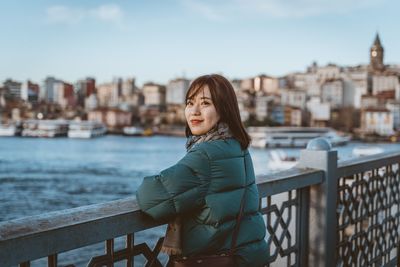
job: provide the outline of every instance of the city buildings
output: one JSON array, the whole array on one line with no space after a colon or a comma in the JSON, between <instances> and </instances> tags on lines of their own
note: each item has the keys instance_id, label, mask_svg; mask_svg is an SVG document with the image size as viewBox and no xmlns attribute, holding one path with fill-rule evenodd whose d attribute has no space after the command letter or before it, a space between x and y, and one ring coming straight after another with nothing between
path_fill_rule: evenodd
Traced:
<instances>
[{"instance_id":1,"label":"city buildings","mask_svg":"<svg viewBox=\"0 0 400 267\"><path fill-rule=\"evenodd\" d=\"M106 125L110 132L116 131L116 132L126 126L130 126L132 122L132 113L114 108L100 108L98 109L92 110L88 112L88 119L89 121L93 121L100 122Z\"/></svg>"},{"instance_id":2,"label":"city buildings","mask_svg":"<svg viewBox=\"0 0 400 267\"><path fill-rule=\"evenodd\" d=\"M75 83L74 89L76 96L76 100L78 105L87 107L86 106L86 101L89 101L89 105L90 103L92 109L95 104L94 108L96 108L97 107L97 101L93 102L93 95L96 95L96 82L94 78L92 78L88 77L88 78L80 80ZM87 100L90 98L92 100Z\"/></svg>"},{"instance_id":3,"label":"city buildings","mask_svg":"<svg viewBox=\"0 0 400 267\"><path fill-rule=\"evenodd\" d=\"M29 80L23 83L22 82L21 91L21 99L28 102L33 103L37 103L39 99L40 87L39 85Z\"/></svg>"},{"instance_id":4,"label":"city buildings","mask_svg":"<svg viewBox=\"0 0 400 267\"><path fill-rule=\"evenodd\" d=\"M349 66L341 66L331 63L321 66L314 62L302 72L294 72L278 78L263 74L241 79L234 78L231 82L237 97L241 117L245 125L328 126L365 135L375 135L388 136L396 133L400 128L400 65L388 65L384 63L385 50L377 33L369 49L369 64ZM182 77L170 80L166 85L149 82L137 87L135 78L131 77L125 78L117 77L108 82L97 84L94 78L88 77L72 83L52 77L46 77L41 87L33 81L20 82L8 78L2 85L0 91L0 107L3 111L3 120L6 116L17 118L32 117L37 115L86 119L101 121L113 129L134 124L153 126L168 124L181 126L185 124L184 110L186 93L192 80Z\"/></svg>"},{"instance_id":5,"label":"city buildings","mask_svg":"<svg viewBox=\"0 0 400 267\"><path fill-rule=\"evenodd\" d=\"M169 81L166 87L166 104L169 105L184 105L185 103L185 97L187 92L190 85L190 80L183 78L179 78Z\"/></svg>"},{"instance_id":6,"label":"city buildings","mask_svg":"<svg viewBox=\"0 0 400 267\"><path fill-rule=\"evenodd\" d=\"M99 102L99 106L102 107L117 107L119 103L119 98L121 95L121 80L119 79L114 79L112 82L100 84L97 87L97 95Z\"/></svg>"},{"instance_id":7,"label":"city buildings","mask_svg":"<svg viewBox=\"0 0 400 267\"><path fill-rule=\"evenodd\" d=\"M7 92L12 98L17 99L21 99L21 93L22 83L20 82L15 81L11 79L7 79L3 84L3 86Z\"/></svg>"},{"instance_id":8,"label":"city buildings","mask_svg":"<svg viewBox=\"0 0 400 267\"><path fill-rule=\"evenodd\" d=\"M152 106L156 106L160 108L161 109L165 106L166 102L166 87L162 85L150 82L144 84L142 90L144 97L144 105L149 107ZM179 101L181 100L180 98Z\"/></svg>"}]
</instances>

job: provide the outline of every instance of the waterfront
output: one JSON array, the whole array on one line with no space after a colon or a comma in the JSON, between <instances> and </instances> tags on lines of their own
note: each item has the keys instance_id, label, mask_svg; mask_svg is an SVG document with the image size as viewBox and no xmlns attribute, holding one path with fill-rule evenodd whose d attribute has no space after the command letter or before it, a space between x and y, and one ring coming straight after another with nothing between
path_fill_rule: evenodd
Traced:
<instances>
[{"instance_id":1,"label":"waterfront","mask_svg":"<svg viewBox=\"0 0 400 267\"><path fill-rule=\"evenodd\" d=\"M171 165L184 155L185 138L167 137L157 137L136 138L117 136L108 136L97 139L81 140L64 138L54 139L8 138L0 138L0 220L3 221L41 213L108 201L133 195L143 176L155 173ZM256 174L261 175L269 172L266 165L269 150L261 149L251 149ZM351 157L352 149L361 144L352 142L347 146L337 148L341 160ZM154 239L162 233L163 229L157 229L152 232L148 231L143 235L138 234L138 243L142 239ZM385 151L391 151L400 149L400 144L381 144ZM298 156L300 149L285 149L288 155ZM85 252L102 251L102 245ZM72 250L69 259L76 260L77 254Z\"/></svg>"}]
</instances>

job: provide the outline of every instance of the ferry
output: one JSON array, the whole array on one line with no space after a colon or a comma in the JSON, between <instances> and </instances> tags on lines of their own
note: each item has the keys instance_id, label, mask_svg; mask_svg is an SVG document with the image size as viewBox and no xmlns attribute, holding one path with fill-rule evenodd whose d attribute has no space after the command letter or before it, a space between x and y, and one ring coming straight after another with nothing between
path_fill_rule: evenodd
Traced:
<instances>
[{"instance_id":1,"label":"ferry","mask_svg":"<svg viewBox=\"0 0 400 267\"><path fill-rule=\"evenodd\" d=\"M130 126L128 127L123 127L123 132L122 130L123 135L128 136L152 136L153 134L153 130L150 128L144 129L141 127Z\"/></svg>"},{"instance_id":2,"label":"ferry","mask_svg":"<svg viewBox=\"0 0 400 267\"><path fill-rule=\"evenodd\" d=\"M22 123L22 131L21 135L24 137L40 137L51 138L58 137L67 136L68 130L68 122L64 120L28 120Z\"/></svg>"},{"instance_id":3,"label":"ferry","mask_svg":"<svg viewBox=\"0 0 400 267\"><path fill-rule=\"evenodd\" d=\"M330 128L308 127L249 127L248 130L249 134L252 139L251 145L256 148L277 147L294 147L299 148L306 147L309 141L315 138L319 137L323 137L327 139L333 146L338 146L347 144L350 140L350 136L343 136L338 134L337 132Z\"/></svg>"},{"instance_id":4,"label":"ferry","mask_svg":"<svg viewBox=\"0 0 400 267\"><path fill-rule=\"evenodd\" d=\"M98 122L90 121L74 121L69 123L68 136L70 138L77 138L88 139L90 138L102 136L106 134L107 130L107 129L104 124Z\"/></svg>"},{"instance_id":5,"label":"ferry","mask_svg":"<svg viewBox=\"0 0 400 267\"><path fill-rule=\"evenodd\" d=\"M144 129L141 127L129 126L131 127L123 127L123 135L130 136L142 136L144 133Z\"/></svg>"},{"instance_id":6,"label":"ferry","mask_svg":"<svg viewBox=\"0 0 400 267\"><path fill-rule=\"evenodd\" d=\"M8 136L8 137L20 135L21 131L21 125L19 124L0 124L0 137L4 137Z\"/></svg>"}]
</instances>

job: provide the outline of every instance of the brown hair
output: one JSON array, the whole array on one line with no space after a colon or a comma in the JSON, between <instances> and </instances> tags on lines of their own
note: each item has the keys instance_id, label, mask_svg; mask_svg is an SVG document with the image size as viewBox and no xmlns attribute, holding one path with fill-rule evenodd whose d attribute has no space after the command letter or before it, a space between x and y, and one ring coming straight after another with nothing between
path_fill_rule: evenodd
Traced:
<instances>
[{"instance_id":1,"label":"brown hair","mask_svg":"<svg viewBox=\"0 0 400 267\"><path fill-rule=\"evenodd\" d=\"M227 123L233 136L240 144L242 149L247 149L251 140L242 123L238 106L236 95L230 82L223 76L216 74L211 74L198 77L191 84L186 94L185 101L194 97L198 93L207 85L210 91L215 108L220 117L220 121ZM186 130L185 128L186 138L192 134L186 120Z\"/></svg>"}]
</instances>

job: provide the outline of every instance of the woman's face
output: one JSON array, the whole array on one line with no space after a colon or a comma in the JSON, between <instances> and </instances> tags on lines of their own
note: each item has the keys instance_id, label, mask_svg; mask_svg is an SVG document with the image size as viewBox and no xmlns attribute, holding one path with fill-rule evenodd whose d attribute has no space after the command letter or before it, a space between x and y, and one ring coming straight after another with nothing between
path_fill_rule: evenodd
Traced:
<instances>
[{"instance_id":1,"label":"woman's face","mask_svg":"<svg viewBox=\"0 0 400 267\"><path fill-rule=\"evenodd\" d=\"M220 118L212 101L211 94L209 89L207 85L206 85L194 96L190 99L188 99L186 104L185 113L186 120L193 135L201 135L206 133L216 125Z\"/></svg>"}]
</instances>

